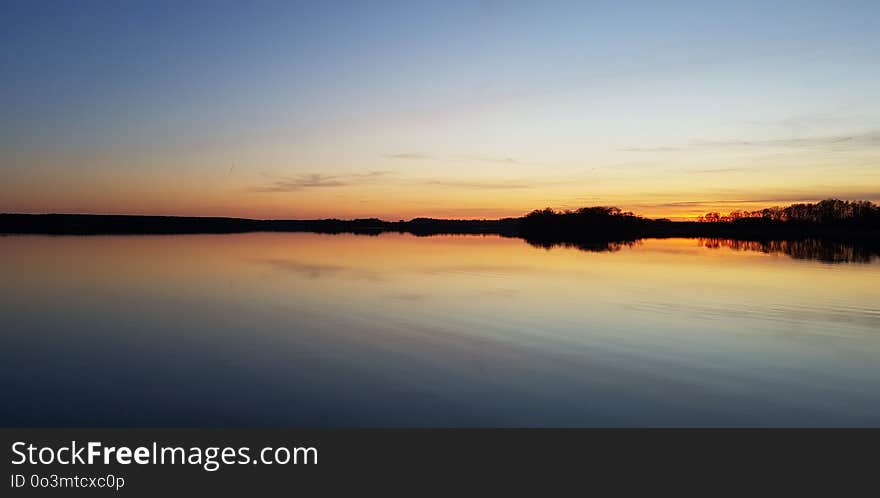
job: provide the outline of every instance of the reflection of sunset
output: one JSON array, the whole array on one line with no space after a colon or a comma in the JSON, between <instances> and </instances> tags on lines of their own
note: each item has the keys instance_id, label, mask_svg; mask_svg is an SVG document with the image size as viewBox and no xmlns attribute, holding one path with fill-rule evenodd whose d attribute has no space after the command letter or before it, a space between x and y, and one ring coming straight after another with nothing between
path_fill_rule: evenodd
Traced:
<instances>
[{"instance_id":1,"label":"reflection of sunset","mask_svg":"<svg viewBox=\"0 0 880 498\"><path fill-rule=\"evenodd\" d=\"M869 303L880 297L876 292L877 266L841 265L830 271L819 261L795 261L782 253L705 248L722 244L690 239L647 239L613 252L588 252L561 248L545 249L533 247L519 239L490 236L441 236L421 237L389 233L376 236L332 235L300 233L256 233L231 235L105 237L19 237L0 239L0 256L10 263L8 277L11 286L34 287L49 283L66 288L95 285L127 286L156 292L168 286L181 289L198 288L209 293L253 293L269 299L301 299L315 293L362 289L364 299L372 299L370 289L378 287L397 295L500 293L514 286L520 299L536 299L550 308L577 296L601 298L604 293L659 292L671 301L698 299L705 286L730 294L731 301L752 302L766 292L774 298L799 303L817 302L838 292L856 302ZM266 295L267 282L276 294ZM65 251L56 250L59 242L64 244Z\"/></svg>"},{"instance_id":2,"label":"reflection of sunset","mask_svg":"<svg viewBox=\"0 0 880 498\"><path fill-rule=\"evenodd\" d=\"M605 253L567 248L538 249L519 239L494 236L332 235L266 232L228 235L142 236L0 236L0 256L7 263L0 295L1 336L9 347L0 365L17 410L5 416L7 423L32 424L61 417L65 424L111 423L235 425L474 427L480 425L529 427L863 425L876 423L880 377L877 304L880 300L880 263L833 264L694 239L649 239ZM101 385L100 400L79 395Z\"/></svg>"}]
</instances>

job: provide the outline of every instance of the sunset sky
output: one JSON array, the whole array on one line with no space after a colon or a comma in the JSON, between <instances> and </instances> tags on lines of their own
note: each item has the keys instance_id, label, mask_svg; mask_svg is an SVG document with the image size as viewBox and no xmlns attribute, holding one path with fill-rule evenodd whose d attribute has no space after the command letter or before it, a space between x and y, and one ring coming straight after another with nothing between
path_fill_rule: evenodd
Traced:
<instances>
[{"instance_id":1,"label":"sunset sky","mask_svg":"<svg viewBox=\"0 0 880 498\"><path fill-rule=\"evenodd\" d=\"M602 2L447 1L368 2L4 2L0 19L0 211L202 215L271 218L357 217L408 218L419 216L474 218L520 215L534 208L614 205L648 216L689 217L715 209L723 212L832 197L880 201L880 1Z\"/></svg>"}]
</instances>

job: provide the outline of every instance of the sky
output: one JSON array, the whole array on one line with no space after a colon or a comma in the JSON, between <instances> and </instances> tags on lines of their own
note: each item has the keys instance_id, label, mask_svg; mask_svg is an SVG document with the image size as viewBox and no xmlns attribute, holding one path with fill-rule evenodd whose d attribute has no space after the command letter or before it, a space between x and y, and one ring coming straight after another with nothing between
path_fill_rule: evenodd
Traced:
<instances>
[{"instance_id":1,"label":"sky","mask_svg":"<svg viewBox=\"0 0 880 498\"><path fill-rule=\"evenodd\" d=\"M880 201L880 2L814 1L661 2L447 1L388 2L160 2L3 2L0 26L0 212L118 213L271 218L377 217L395 220L416 217L487 218L521 215L535 208L613 205L651 217L687 218L711 211L757 208L832 197Z\"/></svg>"}]
</instances>

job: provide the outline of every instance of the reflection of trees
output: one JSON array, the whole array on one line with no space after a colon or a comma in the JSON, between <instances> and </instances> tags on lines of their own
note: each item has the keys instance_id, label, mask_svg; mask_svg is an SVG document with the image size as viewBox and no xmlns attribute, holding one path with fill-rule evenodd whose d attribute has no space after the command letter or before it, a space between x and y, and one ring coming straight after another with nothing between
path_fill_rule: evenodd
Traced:
<instances>
[{"instance_id":1,"label":"reflection of trees","mask_svg":"<svg viewBox=\"0 0 880 498\"><path fill-rule=\"evenodd\" d=\"M538 247L546 249L550 249L556 247L560 247L590 252L615 252L620 250L624 247L630 248L635 245L641 244L641 241L636 240L630 241L588 241L578 242L556 241L550 241L527 239L526 242L534 247Z\"/></svg>"},{"instance_id":2,"label":"reflection of trees","mask_svg":"<svg viewBox=\"0 0 880 498\"><path fill-rule=\"evenodd\" d=\"M783 240L742 240L723 238L697 238L700 246L711 249L727 248L731 250L761 252L767 254L784 254L795 259L816 260L826 263L870 263L876 259L880 259L880 244L845 243L831 240L817 239ZM643 239L608 241L554 241L538 239L525 239L532 246L546 249L557 248L575 249L588 252L614 252L642 244Z\"/></svg>"},{"instance_id":3,"label":"reflection of trees","mask_svg":"<svg viewBox=\"0 0 880 498\"><path fill-rule=\"evenodd\" d=\"M880 207L868 201L845 201L830 199L812 204L794 204L785 208L772 208L751 212L736 211L726 216L713 212L701 217L701 223L646 219L613 207L594 207L560 211L549 208L534 211L519 219L517 230L510 233L522 237L531 245L544 248L565 247L594 252L618 251L624 246L631 246L635 241L650 238L699 238L704 246L711 248L724 246L734 249L786 254L796 259L813 259L831 263L846 262L869 262L880 255Z\"/></svg>"},{"instance_id":4,"label":"reflection of trees","mask_svg":"<svg viewBox=\"0 0 880 498\"><path fill-rule=\"evenodd\" d=\"M709 249L728 248L732 250L784 254L796 259L808 259L817 260L828 263L841 263L845 262L868 263L875 259L880 257L880 247L868 245L852 244L820 239L752 241L744 240L709 238L700 238L698 244Z\"/></svg>"}]
</instances>

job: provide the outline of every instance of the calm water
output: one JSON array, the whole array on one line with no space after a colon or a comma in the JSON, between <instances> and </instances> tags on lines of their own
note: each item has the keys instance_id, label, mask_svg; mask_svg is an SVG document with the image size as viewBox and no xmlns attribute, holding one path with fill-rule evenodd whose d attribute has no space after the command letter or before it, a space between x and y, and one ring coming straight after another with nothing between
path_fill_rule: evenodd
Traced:
<instances>
[{"instance_id":1,"label":"calm water","mask_svg":"<svg viewBox=\"0 0 880 498\"><path fill-rule=\"evenodd\" d=\"M3 282L0 292L0 370L4 386L0 425L389 426L880 426L880 261L870 257L834 264L784 249L688 239L649 240L609 252L589 252L572 248L535 248L517 239L471 236L418 237L395 234L376 236L262 233L235 235L84 237L0 236Z\"/></svg>"}]
</instances>

